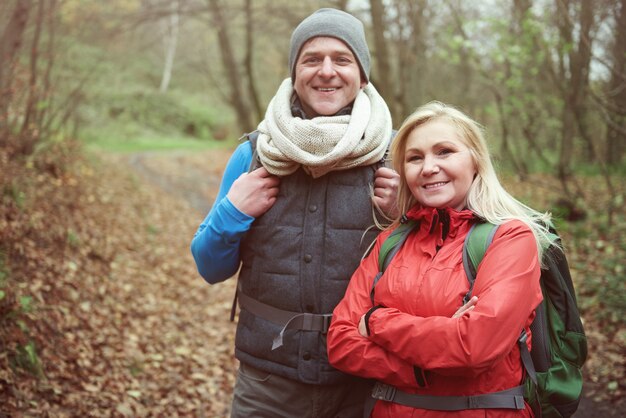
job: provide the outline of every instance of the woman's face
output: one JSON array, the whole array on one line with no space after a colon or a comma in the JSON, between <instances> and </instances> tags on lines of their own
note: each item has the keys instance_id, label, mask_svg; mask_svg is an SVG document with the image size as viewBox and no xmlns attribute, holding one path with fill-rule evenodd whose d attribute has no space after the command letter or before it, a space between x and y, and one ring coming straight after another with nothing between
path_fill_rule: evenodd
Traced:
<instances>
[{"instance_id":1,"label":"woman's face","mask_svg":"<svg viewBox=\"0 0 626 418\"><path fill-rule=\"evenodd\" d=\"M469 148L461 141L458 129L449 121L445 119L435 119L417 127L408 136L405 147L404 166L406 181L409 188L414 197L422 206L437 208L450 207L457 210L461 210L465 207L467 195L476 172L474 164Z\"/></svg>"}]
</instances>

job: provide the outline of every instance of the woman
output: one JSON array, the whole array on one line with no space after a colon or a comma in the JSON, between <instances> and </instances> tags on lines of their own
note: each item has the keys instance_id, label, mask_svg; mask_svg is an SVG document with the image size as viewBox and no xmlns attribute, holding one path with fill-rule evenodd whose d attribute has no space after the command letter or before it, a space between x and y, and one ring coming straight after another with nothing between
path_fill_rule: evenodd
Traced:
<instances>
[{"instance_id":1,"label":"woman","mask_svg":"<svg viewBox=\"0 0 626 418\"><path fill-rule=\"evenodd\" d=\"M539 282L542 251L552 240L546 228L550 217L525 206L507 193L497 179L480 126L461 111L434 101L419 108L404 122L397 135L392 148L393 163L401 179L397 205L406 218L419 222L376 284L372 303L370 297L374 277L378 272L378 255L382 243L400 222L400 218L378 237L372 252L364 259L353 276L344 298L335 309L328 337L329 361L338 369L360 376L379 380L377 400L372 413L374 417L412 417L459 416L468 417L533 416L531 408L522 401L524 373L517 341L524 329L530 349L530 325L542 296ZM478 269L471 300L462 307L462 301L470 287L461 261L464 239L473 224L480 220L500 225ZM504 391L506 407L488 400L467 397ZM468 403L468 410L441 411L460 401ZM425 395L417 402L413 394Z\"/></svg>"}]
</instances>

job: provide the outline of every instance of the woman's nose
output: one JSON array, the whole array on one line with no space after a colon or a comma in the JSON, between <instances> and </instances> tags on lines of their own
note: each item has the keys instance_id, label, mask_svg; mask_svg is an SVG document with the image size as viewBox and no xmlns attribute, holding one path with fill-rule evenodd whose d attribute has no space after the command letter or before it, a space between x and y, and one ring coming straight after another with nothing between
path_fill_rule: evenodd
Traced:
<instances>
[{"instance_id":1,"label":"woman's nose","mask_svg":"<svg viewBox=\"0 0 626 418\"><path fill-rule=\"evenodd\" d=\"M428 155L424 157L423 167L422 170L423 174L428 175L430 175L435 174L439 172L439 166L437 160L434 156L430 156Z\"/></svg>"}]
</instances>

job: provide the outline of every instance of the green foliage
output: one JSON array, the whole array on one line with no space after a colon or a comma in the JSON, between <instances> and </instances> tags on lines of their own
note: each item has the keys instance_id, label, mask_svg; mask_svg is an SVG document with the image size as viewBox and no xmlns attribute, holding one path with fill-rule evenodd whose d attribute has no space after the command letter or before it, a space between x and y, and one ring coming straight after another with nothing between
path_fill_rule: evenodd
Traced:
<instances>
[{"instance_id":1,"label":"green foliage","mask_svg":"<svg viewBox=\"0 0 626 418\"><path fill-rule=\"evenodd\" d=\"M204 149L221 145L222 140L239 138L240 134L232 135L229 130L234 120L233 112L213 97L211 92L202 85L197 73L191 78L188 73L188 63L176 61L169 90L165 92L158 91L163 63L159 48L146 47L144 36L148 36L153 43L160 35L149 30L135 38L119 33L109 34L119 42L104 39L101 33L92 33L93 39L74 36L62 38L66 64L63 68L65 80L85 79L77 116L77 136L92 147L112 151L132 152L153 149Z\"/></svg>"},{"instance_id":2,"label":"green foliage","mask_svg":"<svg viewBox=\"0 0 626 418\"><path fill-rule=\"evenodd\" d=\"M4 258L3 253L0 253L0 304L6 296L6 292L1 289L5 286L6 282L6 278L8 274L6 270L5 269Z\"/></svg>"},{"instance_id":3,"label":"green foliage","mask_svg":"<svg viewBox=\"0 0 626 418\"><path fill-rule=\"evenodd\" d=\"M78 235L74 230L70 229L68 229L67 234L67 241L70 246L74 248L78 247L80 243L80 239Z\"/></svg>"},{"instance_id":4,"label":"green foliage","mask_svg":"<svg viewBox=\"0 0 626 418\"><path fill-rule=\"evenodd\" d=\"M22 312L25 313L29 313L33 311L33 300L31 296L21 296L19 299L20 307Z\"/></svg>"},{"instance_id":5,"label":"green foliage","mask_svg":"<svg viewBox=\"0 0 626 418\"><path fill-rule=\"evenodd\" d=\"M626 316L626 298L623 297L626 292L625 285L623 279L623 268L620 261L613 257L607 257L603 262L603 275L596 272L592 274L586 274L583 279L584 298L579 297L582 308L586 311L593 312L595 319L601 323L603 333L610 335L620 330L623 326L623 320Z\"/></svg>"},{"instance_id":6,"label":"green foliage","mask_svg":"<svg viewBox=\"0 0 626 418\"><path fill-rule=\"evenodd\" d=\"M11 200L18 208L23 209L25 201L25 194L20 188L16 181L12 181L11 183L5 186L3 192L3 196Z\"/></svg>"},{"instance_id":7,"label":"green foliage","mask_svg":"<svg viewBox=\"0 0 626 418\"><path fill-rule=\"evenodd\" d=\"M147 227L147 230L150 235L156 235L160 232L160 228L158 226L151 224L150 223Z\"/></svg>"},{"instance_id":8,"label":"green foliage","mask_svg":"<svg viewBox=\"0 0 626 418\"><path fill-rule=\"evenodd\" d=\"M132 376L135 377L139 376L144 370L144 365L140 360L134 359L128 366L129 371Z\"/></svg>"},{"instance_id":9,"label":"green foliage","mask_svg":"<svg viewBox=\"0 0 626 418\"><path fill-rule=\"evenodd\" d=\"M171 131L176 132L184 132L190 136L201 138L208 138L210 133L210 123L209 116L201 113L198 109L186 109L176 102L172 96L155 92L137 92L129 95L123 93L110 97L107 104L109 116L113 119L119 119L124 122L135 122L155 130Z\"/></svg>"},{"instance_id":10,"label":"green foliage","mask_svg":"<svg viewBox=\"0 0 626 418\"><path fill-rule=\"evenodd\" d=\"M609 197L602 194L602 190L597 190L599 203L597 208L590 207L587 219L581 222L571 223L561 222L557 227L564 237L568 257L574 270L577 274L577 290L578 302L585 318L594 324L598 331L611 338L624 330L626 314L626 283L623 279L625 271L624 262L626 258L626 220L623 216L623 210L619 209L612 224L608 225L607 216L602 209Z\"/></svg>"},{"instance_id":11,"label":"green foliage","mask_svg":"<svg viewBox=\"0 0 626 418\"><path fill-rule=\"evenodd\" d=\"M204 149L216 146L222 146L218 141L224 140L228 135L227 125L216 115L214 110L206 102L185 95L171 92L165 93L143 89L135 92L112 93L103 95L82 113L86 127L82 130L82 137L90 144L102 148L115 151L132 151L148 149L172 149L176 148L195 149ZM102 126L108 127L103 131Z\"/></svg>"},{"instance_id":12,"label":"green foliage","mask_svg":"<svg viewBox=\"0 0 626 418\"><path fill-rule=\"evenodd\" d=\"M0 250L0 321L2 318L2 313L4 310L2 308L7 297L7 291L3 290L7 286L7 282L9 274L6 264L5 254Z\"/></svg>"},{"instance_id":13,"label":"green foliage","mask_svg":"<svg viewBox=\"0 0 626 418\"><path fill-rule=\"evenodd\" d=\"M34 311L34 305L32 296L24 295L15 298L15 286L11 286L9 282L9 273L4 252L0 251L0 324L4 329L12 328L17 329L24 339L29 341L25 344L19 343L7 350L7 357L9 361L9 365L15 370L20 369L38 378L43 377L43 372L40 360L37 352L35 343L30 336L31 334L28 326L25 321L25 316Z\"/></svg>"},{"instance_id":14,"label":"green foliage","mask_svg":"<svg viewBox=\"0 0 626 418\"><path fill-rule=\"evenodd\" d=\"M17 348L10 358L10 363L13 369L21 369L29 373L38 378L43 378L43 371L34 341L30 340L24 345L18 344Z\"/></svg>"},{"instance_id":15,"label":"green foliage","mask_svg":"<svg viewBox=\"0 0 626 418\"><path fill-rule=\"evenodd\" d=\"M5 286L6 285L6 281L8 277L8 270L6 264L6 256L4 252L0 251L0 288Z\"/></svg>"}]
</instances>

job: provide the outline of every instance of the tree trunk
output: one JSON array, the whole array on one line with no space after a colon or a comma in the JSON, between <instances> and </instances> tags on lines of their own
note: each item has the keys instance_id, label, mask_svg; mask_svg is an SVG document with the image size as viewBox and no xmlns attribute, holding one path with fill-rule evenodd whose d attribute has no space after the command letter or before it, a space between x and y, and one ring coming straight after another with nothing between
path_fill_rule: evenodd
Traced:
<instances>
[{"instance_id":1,"label":"tree trunk","mask_svg":"<svg viewBox=\"0 0 626 418\"><path fill-rule=\"evenodd\" d=\"M609 101L606 141L607 145L606 150L606 160L608 164L618 166L621 162L624 156L626 149L626 0L621 0L619 10L617 11L614 40L612 51L612 73L608 88L607 96Z\"/></svg>"},{"instance_id":2,"label":"tree trunk","mask_svg":"<svg viewBox=\"0 0 626 418\"><path fill-rule=\"evenodd\" d=\"M28 20L28 16L31 8L31 0L17 0L12 14L0 38L0 128L0 144L6 141L9 130L8 112L8 107L12 99L12 92L11 88L13 80L13 74L16 56L22 44L24 31Z\"/></svg>"},{"instance_id":3,"label":"tree trunk","mask_svg":"<svg viewBox=\"0 0 626 418\"><path fill-rule=\"evenodd\" d=\"M42 82L42 92L40 98L46 105L37 113L37 118L34 122L37 126L42 127L46 124L44 122L48 117L50 110L53 106L52 99L53 98L51 84L52 86L52 70L55 64L56 44L56 34L58 18L57 8L58 2L57 0L48 0L48 21L47 25L48 43L45 49L46 59L47 63Z\"/></svg>"},{"instance_id":4,"label":"tree trunk","mask_svg":"<svg viewBox=\"0 0 626 418\"><path fill-rule=\"evenodd\" d=\"M39 99L38 72L38 60L40 52L39 46L44 19L44 1L39 0L34 34L30 51L30 73L28 97L24 111L24 117L20 134L20 150L23 155L29 155L32 151L37 138L41 133L38 129L34 129L31 125L31 120L36 118L36 104Z\"/></svg>"},{"instance_id":5,"label":"tree trunk","mask_svg":"<svg viewBox=\"0 0 626 418\"><path fill-rule=\"evenodd\" d=\"M528 174L528 170L524 162L523 158L516 158L516 153L513 151L510 143L508 121L504 109L504 101L502 96L496 88L491 88L496 104L496 108L498 111L501 130L501 139L502 143L501 148L502 153L514 167L520 179L524 180Z\"/></svg>"},{"instance_id":6,"label":"tree trunk","mask_svg":"<svg viewBox=\"0 0 626 418\"><path fill-rule=\"evenodd\" d=\"M241 88L241 84L237 65L227 29L227 23L223 16L221 6L218 0L208 0L213 17L213 22L218 34L218 40L223 67L230 87L230 98L229 100L237 115L238 121L242 129L246 132L251 132L254 126L251 121L249 108L244 98L244 94Z\"/></svg>"},{"instance_id":7,"label":"tree trunk","mask_svg":"<svg viewBox=\"0 0 626 418\"><path fill-rule=\"evenodd\" d=\"M426 44L424 40L425 20L425 13L427 6L425 0L405 0L394 2L395 6L394 10L397 39L392 39L393 45L397 45L396 51L397 61L395 72L397 81L394 98L396 109L395 116L400 120L408 116L418 106L424 103L424 82L426 70Z\"/></svg>"},{"instance_id":8,"label":"tree trunk","mask_svg":"<svg viewBox=\"0 0 626 418\"><path fill-rule=\"evenodd\" d=\"M376 66L377 72L376 77L376 88L384 99L388 103L393 116L395 112L393 108L394 99L392 77L390 66L389 49L385 37L385 31L386 27L385 18L385 9L382 0L370 0L370 6L372 21L372 30L374 38L374 43L375 49L372 54L376 59Z\"/></svg>"},{"instance_id":9,"label":"tree trunk","mask_svg":"<svg viewBox=\"0 0 626 418\"><path fill-rule=\"evenodd\" d=\"M171 78L177 44L179 25L179 6L178 1L171 3L171 14L165 18L163 33L164 33L164 38L165 58L163 74L159 90L163 92L167 91Z\"/></svg>"},{"instance_id":10,"label":"tree trunk","mask_svg":"<svg viewBox=\"0 0 626 418\"><path fill-rule=\"evenodd\" d=\"M246 0L245 6L246 20L246 50L245 63L246 77L248 81L248 85L250 94L250 98L256 117L256 122L259 123L264 117L264 110L261 104L258 93L254 76L254 66L253 64L254 58L253 54L254 50L253 34L254 22L251 4L253 0Z\"/></svg>"},{"instance_id":11,"label":"tree trunk","mask_svg":"<svg viewBox=\"0 0 626 418\"><path fill-rule=\"evenodd\" d=\"M590 62L591 58L591 46L592 40L591 33L594 21L592 0L581 0L578 31L579 41L577 47L573 47L574 24L570 19L570 10L573 6L569 0L556 0L561 47L561 54L568 50L567 59L561 58L561 70L563 108L561 122L561 133L558 168L558 175L567 198L573 201L576 197L569 187L569 183L572 177L572 169L575 146L575 138L577 133L584 134L577 128L581 126L576 119L577 115L585 115L584 106L588 92Z\"/></svg>"}]
</instances>

